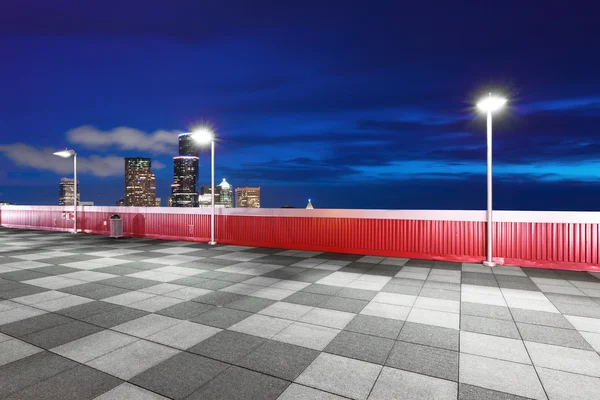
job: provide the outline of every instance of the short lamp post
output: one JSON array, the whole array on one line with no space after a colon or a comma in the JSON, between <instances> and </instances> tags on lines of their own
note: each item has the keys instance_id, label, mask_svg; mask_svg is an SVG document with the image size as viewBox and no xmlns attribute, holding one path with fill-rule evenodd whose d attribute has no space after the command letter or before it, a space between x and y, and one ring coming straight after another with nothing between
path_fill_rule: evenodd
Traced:
<instances>
[{"instance_id":1,"label":"short lamp post","mask_svg":"<svg viewBox=\"0 0 600 400\"><path fill-rule=\"evenodd\" d=\"M78 185L77 184L77 153L73 150L66 149L61 151L55 152L53 154L60 157L65 158L73 157L74 179L74 219L73 234L77 234L77 207L78 203L77 194Z\"/></svg>"},{"instance_id":2,"label":"short lamp post","mask_svg":"<svg viewBox=\"0 0 600 400\"><path fill-rule=\"evenodd\" d=\"M200 145L208 145L210 142L211 150L211 238L209 244L214 245L216 244L215 237L215 136L212 130L206 127L201 127L194 130L192 133L193 140Z\"/></svg>"},{"instance_id":3,"label":"short lamp post","mask_svg":"<svg viewBox=\"0 0 600 400\"><path fill-rule=\"evenodd\" d=\"M505 98L494 96L490 93L488 97L486 97L476 104L479 109L487 114L487 250L487 260L483 262L483 265L489 267L494 267L497 265L493 260L493 216L492 212L493 208L492 185L492 113L501 109L505 104L507 100Z\"/></svg>"}]
</instances>

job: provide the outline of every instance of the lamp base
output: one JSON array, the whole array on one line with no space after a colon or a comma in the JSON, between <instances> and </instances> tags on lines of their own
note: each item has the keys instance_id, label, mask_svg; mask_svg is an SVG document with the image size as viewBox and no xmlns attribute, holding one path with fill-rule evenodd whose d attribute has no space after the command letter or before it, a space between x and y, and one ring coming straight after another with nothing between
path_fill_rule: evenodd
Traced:
<instances>
[{"instance_id":1,"label":"lamp base","mask_svg":"<svg viewBox=\"0 0 600 400\"><path fill-rule=\"evenodd\" d=\"M490 267L496 267L497 265L497 263L492 261L483 261L483 266Z\"/></svg>"},{"instance_id":2,"label":"lamp base","mask_svg":"<svg viewBox=\"0 0 600 400\"><path fill-rule=\"evenodd\" d=\"M216 245L217 243L218 242L213 242L211 241L207 243L210 245Z\"/></svg>"}]
</instances>

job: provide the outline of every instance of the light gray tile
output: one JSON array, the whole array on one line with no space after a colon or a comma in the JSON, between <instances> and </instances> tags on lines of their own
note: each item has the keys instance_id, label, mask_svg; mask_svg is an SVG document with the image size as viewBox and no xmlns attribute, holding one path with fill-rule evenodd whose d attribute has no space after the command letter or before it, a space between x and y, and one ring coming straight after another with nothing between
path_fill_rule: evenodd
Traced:
<instances>
[{"instance_id":1,"label":"light gray tile","mask_svg":"<svg viewBox=\"0 0 600 400\"><path fill-rule=\"evenodd\" d=\"M369 397L369 400L384 400L400 398L404 400L421 400L425 399L448 400L455 400L457 396L457 383L433 377L387 367L384 367Z\"/></svg>"},{"instance_id":2,"label":"light gray tile","mask_svg":"<svg viewBox=\"0 0 600 400\"><path fill-rule=\"evenodd\" d=\"M587 400L597 398L600 391L600 379L594 377L579 375L551 369L541 368L537 368L538 373L550 400Z\"/></svg>"},{"instance_id":3,"label":"light gray tile","mask_svg":"<svg viewBox=\"0 0 600 400\"><path fill-rule=\"evenodd\" d=\"M565 329L546 326L528 324L524 323L517 323L521 336L524 341L529 341L550 344L559 346L575 348L585 350L594 350L578 331L573 329Z\"/></svg>"},{"instance_id":4,"label":"light gray tile","mask_svg":"<svg viewBox=\"0 0 600 400\"><path fill-rule=\"evenodd\" d=\"M43 351L42 349L17 339L11 339L0 342L0 366L10 363L40 352Z\"/></svg>"},{"instance_id":5,"label":"light gray tile","mask_svg":"<svg viewBox=\"0 0 600 400\"><path fill-rule=\"evenodd\" d=\"M595 318L581 317L577 316L565 315L565 316L574 327L578 330L587 332L600 333L600 319Z\"/></svg>"},{"instance_id":6,"label":"light gray tile","mask_svg":"<svg viewBox=\"0 0 600 400\"><path fill-rule=\"evenodd\" d=\"M111 329L138 337L144 338L182 322L181 320L156 314L151 314L116 326Z\"/></svg>"},{"instance_id":7,"label":"light gray tile","mask_svg":"<svg viewBox=\"0 0 600 400\"><path fill-rule=\"evenodd\" d=\"M460 352L509 361L527 364L531 364L526 348L521 340L480 334L465 331L461 331L460 336Z\"/></svg>"},{"instance_id":8,"label":"light gray tile","mask_svg":"<svg viewBox=\"0 0 600 400\"><path fill-rule=\"evenodd\" d=\"M135 337L108 330L102 331L62 345L52 349L52 351L65 357L79 362L84 363L124 346L132 343L137 340Z\"/></svg>"},{"instance_id":9,"label":"light gray tile","mask_svg":"<svg viewBox=\"0 0 600 400\"><path fill-rule=\"evenodd\" d=\"M262 315L255 314L232 326L229 329L233 331L244 333L265 338L270 339L287 327L292 324L293 321Z\"/></svg>"},{"instance_id":10,"label":"light gray tile","mask_svg":"<svg viewBox=\"0 0 600 400\"><path fill-rule=\"evenodd\" d=\"M517 322L555 327L557 328L574 329L567 319L563 315L554 313L520 309L513 309L511 310L514 320Z\"/></svg>"},{"instance_id":11,"label":"light gray tile","mask_svg":"<svg viewBox=\"0 0 600 400\"><path fill-rule=\"evenodd\" d=\"M510 321L488 318L479 317L468 315L463 315L461 318L461 330L478 333L499 336L516 339L520 339L520 335L514 322Z\"/></svg>"},{"instance_id":12,"label":"light gray tile","mask_svg":"<svg viewBox=\"0 0 600 400\"><path fill-rule=\"evenodd\" d=\"M316 400L344 400L345 398L336 395L312 388L298 384L292 383L276 400L303 400L307 399Z\"/></svg>"},{"instance_id":13,"label":"light gray tile","mask_svg":"<svg viewBox=\"0 0 600 400\"><path fill-rule=\"evenodd\" d=\"M407 319L407 322L419 323L455 329L459 330L459 314L446 312L413 308L410 313Z\"/></svg>"},{"instance_id":14,"label":"light gray tile","mask_svg":"<svg viewBox=\"0 0 600 400\"><path fill-rule=\"evenodd\" d=\"M407 318L409 314L411 309L410 307L379 303L371 302L364 307L360 314L364 315L368 315L377 317L393 319L403 321Z\"/></svg>"},{"instance_id":15,"label":"light gray tile","mask_svg":"<svg viewBox=\"0 0 600 400\"><path fill-rule=\"evenodd\" d=\"M460 382L499 391L540 400L546 399L543 389L533 366L462 353L460 355L460 373L459 378Z\"/></svg>"},{"instance_id":16,"label":"light gray tile","mask_svg":"<svg viewBox=\"0 0 600 400\"><path fill-rule=\"evenodd\" d=\"M459 330L431 325L406 322L397 338L397 340L430 346L442 348L450 350L458 351L459 347Z\"/></svg>"},{"instance_id":17,"label":"light gray tile","mask_svg":"<svg viewBox=\"0 0 600 400\"><path fill-rule=\"evenodd\" d=\"M356 314L349 313L340 311L317 308L315 308L298 320L301 322L309 323L311 324L324 326L337 329L342 329L354 318Z\"/></svg>"},{"instance_id":18,"label":"light gray tile","mask_svg":"<svg viewBox=\"0 0 600 400\"><path fill-rule=\"evenodd\" d=\"M298 322L295 322L280 332L271 339L321 351L337 336L340 330L321 326Z\"/></svg>"},{"instance_id":19,"label":"light gray tile","mask_svg":"<svg viewBox=\"0 0 600 400\"><path fill-rule=\"evenodd\" d=\"M181 323L170 327L147 337L147 340L153 341L162 344L180 349L186 349L216 334L222 330L220 329L187 321Z\"/></svg>"},{"instance_id":20,"label":"light gray tile","mask_svg":"<svg viewBox=\"0 0 600 400\"><path fill-rule=\"evenodd\" d=\"M261 314L275 317L293 320L297 320L306 314L313 309L313 307L283 302L278 302L265 308L258 313Z\"/></svg>"},{"instance_id":21,"label":"light gray tile","mask_svg":"<svg viewBox=\"0 0 600 400\"><path fill-rule=\"evenodd\" d=\"M586 375L600 377L600 356L594 351L589 351L563 347L539 343L524 341L530 356L535 366L548 368Z\"/></svg>"},{"instance_id":22,"label":"light gray tile","mask_svg":"<svg viewBox=\"0 0 600 400\"><path fill-rule=\"evenodd\" d=\"M92 367L118 377L122 379L127 380L178 353L180 351L157 344L143 340L138 341L95 359L86 364Z\"/></svg>"},{"instance_id":23,"label":"light gray tile","mask_svg":"<svg viewBox=\"0 0 600 400\"><path fill-rule=\"evenodd\" d=\"M378 365L325 353L321 353L313 362L296 380L295 382L333 393L357 399L366 399L370 392L379 374L382 367Z\"/></svg>"}]
</instances>

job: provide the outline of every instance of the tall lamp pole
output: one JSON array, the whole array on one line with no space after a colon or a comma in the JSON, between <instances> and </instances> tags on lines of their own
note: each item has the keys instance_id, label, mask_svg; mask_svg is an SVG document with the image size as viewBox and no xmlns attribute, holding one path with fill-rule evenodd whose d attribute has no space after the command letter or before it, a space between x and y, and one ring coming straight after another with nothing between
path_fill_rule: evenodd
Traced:
<instances>
[{"instance_id":1,"label":"tall lamp pole","mask_svg":"<svg viewBox=\"0 0 600 400\"><path fill-rule=\"evenodd\" d=\"M74 219L73 234L77 234L77 208L78 204L77 191L78 187L77 182L77 153L73 150L67 149L53 153L55 155L64 158L68 158L73 156L74 180Z\"/></svg>"},{"instance_id":2,"label":"tall lamp pole","mask_svg":"<svg viewBox=\"0 0 600 400\"><path fill-rule=\"evenodd\" d=\"M209 242L210 245L216 245L215 234L215 184L214 180L215 172L215 166L214 162L215 158L215 136L212 130L206 127L199 127L192 132L194 140L201 145L208 145L210 142L211 150L211 238Z\"/></svg>"},{"instance_id":3,"label":"tall lamp pole","mask_svg":"<svg viewBox=\"0 0 600 400\"><path fill-rule=\"evenodd\" d=\"M493 260L493 206L492 183L492 113L502 108L507 101L505 98L494 96L490 93L489 96L477 103L478 108L487 114L487 250L487 259L483 263L484 266L491 267L495 267L496 264Z\"/></svg>"}]
</instances>

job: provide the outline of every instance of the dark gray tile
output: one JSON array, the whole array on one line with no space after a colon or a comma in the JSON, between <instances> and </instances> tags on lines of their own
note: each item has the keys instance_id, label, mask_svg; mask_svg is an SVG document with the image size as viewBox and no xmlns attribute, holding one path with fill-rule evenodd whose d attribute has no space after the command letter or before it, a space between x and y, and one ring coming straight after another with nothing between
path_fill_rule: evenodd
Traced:
<instances>
[{"instance_id":1,"label":"dark gray tile","mask_svg":"<svg viewBox=\"0 0 600 400\"><path fill-rule=\"evenodd\" d=\"M406 322L397 338L397 340L446 349L456 351L459 349L459 330L431 325L408 322Z\"/></svg>"},{"instance_id":2,"label":"dark gray tile","mask_svg":"<svg viewBox=\"0 0 600 400\"><path fill-rule=\"evenodd\" d=\"M593 305L585 305L581 304L569 303L553 302L554 306L563 314L584 317L600 319L600 304L596 303Z\"/></svg>"},{"instance_id":3,"label":"dark gray tile","mask_svg":"<svg viewBox=\"0 0 600 400\"><path fill-rule=\"evenodd\" d=\"M268 272L260 276L271 278L286 280L298 273L294 272L286 271L283 266L282 268Z\"/></svg>"},{"instance_id":4,"label":"dark gray tile","mask_svg":"<svg viewBox=\"0 0 600 400\"><path fill-rule=\"evenodd\" d=\"M498 284L500 288L512 289L532 291L536 291L538 292L541 290L532 282L522 282L508 281L504 281L498 280Z\"/></svg>"},{"instance_id":5,"label":"dark gray tile","mask_svg":"<svg viewBox=\"0 0 600 400\"><path fill-rule=\"evenodd\" d=\"M94 315L86 318L83 321L88 323L106 328L110 328L135 319L148 315L149 313L144 311L125 307L119 307L108 312Z\"/></svg>"},{"instance_id":6,"label":"dark gray tile","mask_svg":"<svg viewBox=\"0 0 600 400\"><path fill-rule=\"evenodd\" d=\"M109 286L104 286L106 287L90 292L82 293L81 296L97 300L101 300L110 297L130 292L130 290L122 288Z\"/></svg>"},{"instance_id":7,"label":"dark gray tile","mask_svg":"<svg viewBox=\"0 0 600 400\"><path fill-rule=\"evenodd\" d=\"M20 285L23 286L9 291L4 291L0 290L0 298L9 299L40 293L48 291L48 289L43 288L34 286L26 285Z\"/></svg>"},{"instance_id":8,"label":"dark gray tile","mask_svg":"<svg viewBox=\"0 0 600 400\"><path fill-rule=\"evenodd\" d=\"M235 324L251 316L253 314L251 313L239 310L222 307L218 307L190 319L190 321L219 328L226 329Z\"/></svg>"},{"instance_id":9,"label":"dark gray tile","mask_svg":"<svg viewBox=\"0 0 600 400\"><path fill-rule=\"evenodd\" d=\"M0 326L0 332L19 338L21 338L26 335L74 321L75 320L63 316L51 313L48 313Z\"/></svg>"},{"instance_id":10,"label":"dark gray tile","mask_svg":"<svg viewBox=\"0 0 600 400\"><path fill-rule=\"evenodd\" d=\"M544 293L549 300L554 303L563 303L585 305L595 307L596 305L595 301L591 298L586 296L574 295L554 293Z\"/></svg>"},{"instance_id":11,"label":"dark gray tile","mask_svg":"<svg viewBox=\"0 0 600 400\"><path fill-rule=\"evenodd\" d=\"M193 299L192 301L199 302L206 304L216 305L218 306L222 306L235 300L242 298L243 296L239 294L226 292L221 292L217 291L203 295Z\"/></svg>"},{"instance_id":12,"label":"dark gray tile","mask_svg":"<svg viewBox=\"0 0 600 400\"><path fill-rule=\"evenodd\" d=\"M442 282L428 280L423 284L423 288L439 289L444 290L460 291L461 290L460 283Z\"/></svg>"},{"instance_id":13,"label":"dark gray tile","mask_svg":"<svg viewBox=\"0 0 600 400\"><path fill-rule=\"evenodd\" d=\"M210 282L211 280L204 278L203 278L196 276L190 276L172 281L168 283L180 285L187 286L191 287L205 282Z\"/></svg>"},{"instance_id":14,"label":"dark gray tile","mask_svg":"<svg viewBox=\"0 0 600 400\"><path fill-rule=\"evenodd\" d=\"M513 308L511 311L514 319L517 322L527 323L567 329L574 329L570 322L561 314L546 312Z\"/></svg>"},{"instance_id":15,"label":"dark gray tile","mask_svg":"<svg viewBox=\"0 0 600 400\"><path fill-rule=\"evenodd\" d=\"M108 274L119 275L127 275L140 272L141 269L137 268L132 267L134 266L114 265L116 266L110 266L94 269L95 272L108 273Z\"/></svg>"},{"instance_id":16,"label":"dark gray tile","mask_svg":"<svg viewBox=\"0 0 600 400\"><path fill-rule=\"evenodd\" d=\"M332 273L331 271L309 269L307 270L291 276L289 279L291 280L309 283L313 283L316 282Z\"/></svg>"},{"instance_id":17,"label":"dark gray tile","mask_svg":"<svg viewBox=\"0 0 600 400\"><path fill-rule=\"evenodd\" d=\"M501 392L484 388L461 383L459 386L459 393L458 400L530 400L527 398L503 392Z\"/></svg>"},{"instance_id":18,"label":"dark gray tile","mask_svg":"<svg viewBox=\"0 0 600 400\"><path fill-rule=\"evenodd\" d=\"M358 255L342 253L322 253L317 256L317 257L321 259L335 260L344 261L348 261L353 262L363 257L362 255Z\"/></svg>"},{"instance_id":19,"label":"dark gray tile","mask_svg":"<svg viewBox=\"0 0 600 400\"><path fill-rule=\"evenodd\" d=\"M567 329L523 323L516 323L521 335L523 341L527 341L536 342L571 348L594 351L594 350L578 331L573 329Z\"/></svg>"},{"instance_id":20,"label":"dark gray tile","mask_svg":"<svg viewBox=\"0 0 600 400\"><path fill-rule=\"evenodd\" d=\"M385 318L366 315L357 315L344 329L348 331L391 339L396 339L405 321L396 320Z\"/></svg>"},{"instance_id":21,"label":"dark gray tile","mask_svg":"<svg viewBox=\"0 0 600 400\"><path fill-rule=\"evenodd\" d=\"M316 307L318 306L330 298L332 296L323 295L314 293L306 292L299 291L285 298L285 301L291 303L309 306Z\"/></svg>"},{"instance_id":22,"label":"dark gray tile","mask_svg":"<svg viewBox=\"0 0 600 400\"><path fill-rule=\"evenodd\" d=\"M449 350L399 341L394 346L386 362L387 366L436 377L454 381L458 381L458 352Z\"/></svg>"},{"instance_id":23,"label":"dark gray tile","mask_svg":"<svg viewBox=\"0 0 600 400\"><path fill-rule=\"evenodd\" d=\"M285 256L269 255L264 257L259 258L258 261L263 264L269 264L285 266L290 266L295 263L302 261L304 258L295 257L291 256Z\"/></svg>"},{"instance_id":24,"label":"dark gray tile","mask_svg":"<svg viewBox=\"0 0 600 400\"><path fill-rule=\"evenodd\" d=\"M187 351L229 363L234 363L241 359L265 342L266 339L246 334L230 331L222 331L211 337L188 349Z\"/></svg>"},{"instance_id":25,"label":"dark gray tile","mask_svg":"<svg viewBox=\"0 0 600 400\"><path fill-rule=\"evenodd\" d=\"M391 279L388 283L389 284L404 286L409 286L421 288L424 284L424 281L422 280L406 278L398 278L396 277Z\"/></svg>"},{"instance_id":26,"label":"dark gray tile","mask_svg":"<svg viewBox=\"0 0 600 400\"><path fill-rule=\"evenodd\" d=\"M252 278L254 276L242 274L232 273L219 272L219 276L213 279L234 283L240 283ZM208 278L210 277L204 275L210 274L209 273L211 272L204 274L201 275L204 277ZM211 271L213 272L217 272L218 271ZM238 263L240 262L235 262Z\"/></svg>"},{"instance_id":27,"label":"dark gray tile","mask_svg":"<svg viewBox=\"0 0 600 400\"><path fill-rule=\"evenodd\" d=\"M505 320L487 318L468 315L462 315L460 321L460 329L471 332L517 339L520 339L520 335L514 322Z\"/></svg>"},{"instance_id":28,"label":"dark gray tile","mask_svg":"<svg viewBox=\"0 0 600 400\"><path fill-rule=\"evenodd\" d=\"M474 316L512 321L511 313L507 307L475 303L465 302L461 302L461 314L466 315L470 315Z\"/></svg>"},{"instance_id":29,"label":"dark gray tile","mask_svg":"<svg viewBox=\"0 0 600 400\"><path fill-rule=\"evenodd\" d=\"M96 283L85 283L83 284L77 285L61 289L58 290L62 292L80 296L84 296L88 293L98 290L108 288L110 287L108 286Z\"/></svg>"},{"instance_id":30,"label":"dark gray tile","mask_svg":"<svg viewBox=\"0 0 600 400\"><path fill-rule=\"evenodd\" d=\"M256 313L271 305L277 301L262 298L247 296L243 296L243 297L226 304L225 307L229 308L248 312L252 313Z\"/></svg>"},{"instance_id":31,"label":"dark gray tile","mask_svg":"<svg viewBox=\"0 0 600 400\"><path fill-rule=\"evenodd\" d=\"M413 286L399 285L388 283L382 288L381 292L393 293L400 294L415 295L415 296L419 294L421 290L421 286Z\"/></svg>"},{"instance_id":32,"label":"dark gray tile","mask_svg":"<svg viewBox=\"0 0 600 400\"><path fill-rule=\"evenodd\" d=\"M369 302L365 300L360 300L338 297L331 297L319 305L320 308L330 309L340 311L353 313L358 314Z\"/></svg>"},{"instance_id":33,"label":"dark gray tile","mask_svg":"<svg viewBox=\"0 0 600 400\"><path fill-rule=\"evenodd\" d=\"M383 364L395 343L394 340L347 331L342 331L331 341L324 351L329 353L373 363L379 364Z\"/></svg>"},{"instance_id":34,"label":"dark gray tile","mask_svg":"<svg viewBox=\"0 0 600 400\"><path fill-rule=\"evenodd\" d=\"M197 355L184 352L178 354L130 379L130 382L167 397L179 400L188 396L207 382L225 370L230 365Z\"/></svg>"},{"instance_id":35,"label":"dark gray tile","mask_svg":"<svg viewBox=\"0 0 600 400\"><path fill-rule=\"evenodd\" d=\"M42 267L28 270L48 275L59 275L71 273L75 272L79 272L82 270L78 269L64 266L56 265L52 265L50 266Z\"/></svg>"},{"instance_id":36,"label":"dark gray tile","mask_svg":"<svg viewBox=\"0 0 600 400\"><path fill-rule=\"evenodd\" d=\"M64 400L82 400L93 399L103 393L110 390L123 382L112 376L86 366L80 365L65 371L46 380L40 382L12 395L7 399L31 399L42 400L46 399L51 400L59 399Z\"/></svg>"},{"instance_id":37,"label":"dark gray tile","mask_svg":"<svg viewBox=\"0 0 600 400\"><path fill-rule=\"evenodd\" d=\"M175 318L179 319L183 319L187 320L198 316L215 308L216 306L190 301L188 302L183 302L161 310L156 312L158 314Z\"/></svg>"},{"instance_id":38,"label":"dark gray tile","mask_svg":"<svg viewBox=\"0 0 600 400\"><path fill-rule=\"evenodd\" d=\"M325 285L317 284L312 284L302 289L301 292L305 292L317 294L330 296L334 295L339 292L342 288L343 287Z\"/></svg>"},{"instance_id":39,"label":"dark gray tile","mask_svg":"<svg viewBox=\"0 0 600 400\"><path fill-rule=\"evenodd\" d=\"M211 290L219 290L230 286L234 284L234 282L232 282L221 280L216 279L212 280L205 280L204 282L194 285L194 287Z\"/></svg>"},{"instance_id":40,"label":"dark gray tile","mask_svg":"<svg viewBox=\"0 0 600 400\"><path fill-rule=\"evenodd\" d=\"M219 399L226 400L276 400L289 384L289 382L263 374L234 366L224 372L192 394L188 399L191 400L215 400Z\"/></svg>"},{"instance_id":41,"label":"dark gray tile","mask_svg":"<svg viewBox=\"0 0 600 400\"><path fill-rule=\"evenodd\" d=\"M447 300L460 301L461 297L460 292L448 290L438 289L429 288L423 287L418 295L424 297L440 299Z\"/></svg>"},{"instance_id":42,"label":"dark gray tile","mask_svg":"<svg viewBox=\"0 0 600 400\"><path fill-rule=\"evenodd\" d=\"M44 351L0 367L0 394L2 398L51 377L71 368L76 367L77 363L49 352Z\"/></svg>"},{"instance_id":43,"label":"dark gray tile","mask_svg":"<svg viewBox=\"0 0 600 400\"><path fill-rule=\"evenodd\" d=\"M312 362L320 353L319 351L271 340L265 343L238 362L240 366L291 381L295 380Z\"/></svg>"},{"instance_id":44,"label":"dark gray tile","mask_svg":"<svg viewBox=\"0 0 600 400\"><path fill-rule=\"evenodd\" d=\"M6 272L0 274L0 278L19 282L29 280L41 278L48 277L49 275L43 273L30 270L18 270L16 271Z\"/></svg>"},{"instance_id":45,"label":"dark gray tile","mask_svg":"<svg viewBox=\"0 0 600 400\"><path fill-rule=\"evenodd\" d=\"M83 319L96 314L104 313L119 307L119 306L114 304L98 301L91 302L64 309L57 311L57 313L71 318L78 319Z\"/></svg>"},{"instance_id":46,"label":"dark gray tile","mask_svg":"<svg viewBox=\"0 0 600 400\"><path fill-rule=\"evenodd\" d=\"M57 346L67 343L103 330L103 328L80 321L73 321L29 334L22 337L22 340L43 348L46 349L51 349Z\"/></svg>"},{"instance_id":47,"label":"dark gray tile","mask_svg":"<svg viewBox=\"0 0 600 400\"><path fill-rule=\"evenodd\" d=\"M344 288L338 292L337 292L335 296L340 297L359 300L364 300L369 301L373 299L377 295L378 291L348 288Z\"/></svg>"},{"instance_id":48,"label":"dark gray tile","mask_svg":"<svg viewBox=\"0 0 600 400\"><path fill-rule=\"evenodd\" d=\"M117 287L119 288L131 290L137 290L145 288L152 286L154 286L158 283L155 281L127 276L119 276L96 282L104 285ZM159 265L156 266L159 267Z\"/></svg>"}]
</instances>

